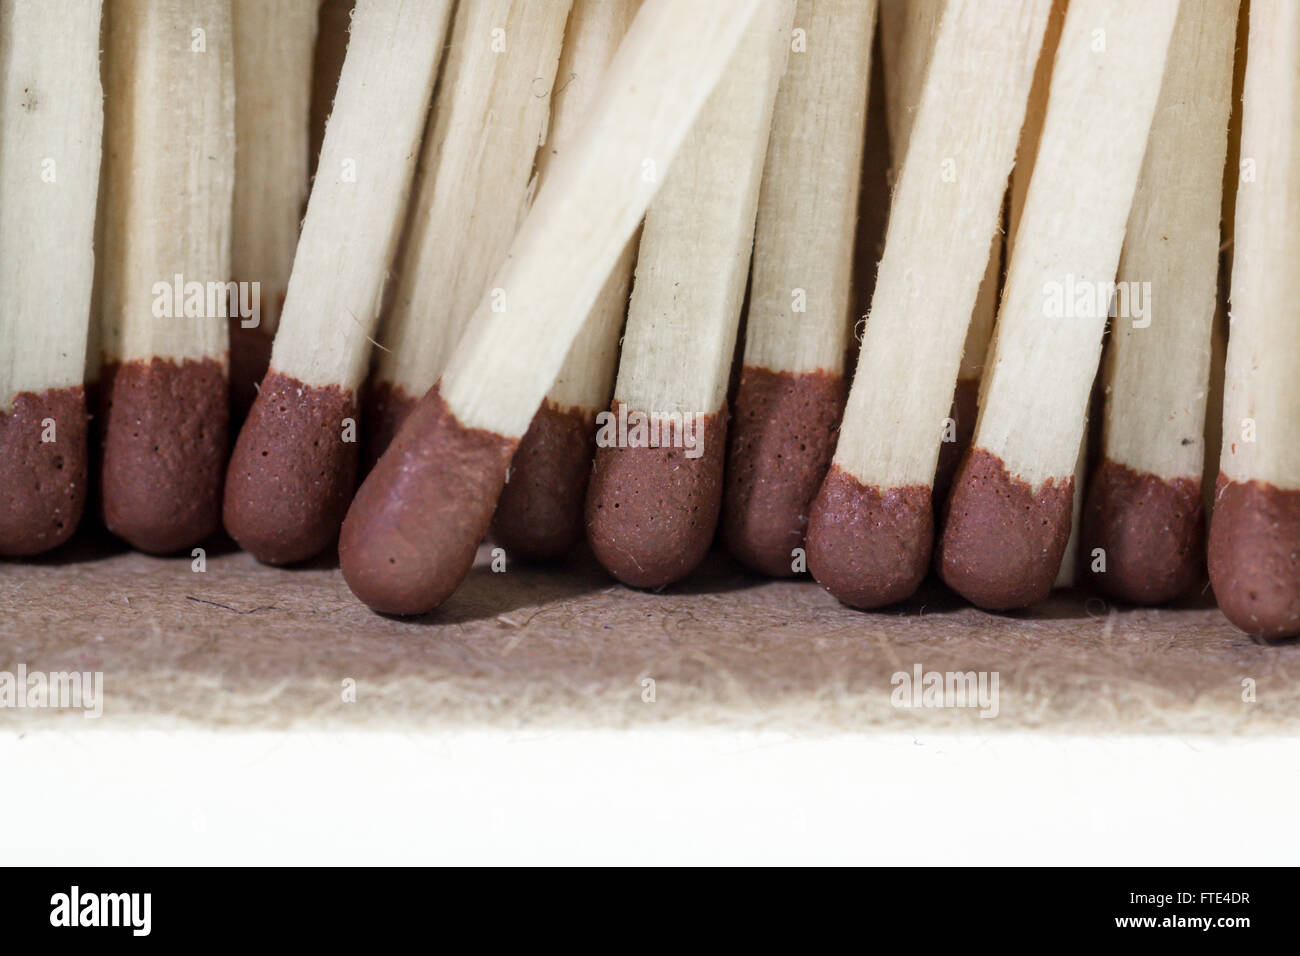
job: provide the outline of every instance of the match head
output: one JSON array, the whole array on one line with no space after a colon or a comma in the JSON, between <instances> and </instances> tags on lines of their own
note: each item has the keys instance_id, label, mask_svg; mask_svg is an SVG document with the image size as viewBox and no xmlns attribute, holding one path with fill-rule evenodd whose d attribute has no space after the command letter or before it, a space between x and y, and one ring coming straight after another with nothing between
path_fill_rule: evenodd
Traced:
<instances>
[{"instance_id":1,"label":"match head","mask_svg":"<svg viewBox=\"0 0 1300 956\"><path fill-rule=\"evenodd\" d=\"M486 534L518 440L461 424L434 386L418 403L388 449L364 481L347 514L340 537L339 556L344 578L355 595L372 609L386 614L413 615L434 610L453 593L471 569L478 545Z\"/></svg>"},{"instance_id":2,"label":"match head","mask_svg":"<svg viewBox=\"0 0 1300 956\"><path fill-rule=\"evenodd\" d=\"M1260 481L1234 482L1221 473L1218 480L1210 530L1208 553L1209 576L1220 609L1235 626L1252 635L1273 639L1300 636L1300 489L1285 490Z\"/></svg>"},{"instance_id":3,"label":"match head","mask_svg":"<svg viewBox=\"0 0 1300 956\"><path fill-rule=\"evenodd\" d=\"M728 434L729 445L722 513L722 537L732 556L751 569L773 577L793 576L794 550L803 546L810 504L818 490L834 450L836 432L843 407L845 391L843 376L820 371L802 374L744 366L736 395L735 412Z\"/></svg>"},{"instance_id":4,"label":"match head","mask_svg":"<svg viewBox=\"0 0 1300 956\"><path fill-rule=\"evenodd\" d=\"M1009 473L1001 459L976 445L959 466L947 506L937 554L941 577L948 585L972 603L987 610L1006 610L1027 606L1048 596L1057 575L1072 526L1073 474L1047 480L1036 494L1027 482Z\"/></svg>"},{"instance_id":5,"label":"match head","mask_svg":"<svg viewBox=\"0 0 1300 956\"><path fill-rule=\"evenodd\" d=\"M84 393L80 385L35 393L18 393L9 412L0 411L0 557L20 557L43 553L63 543L75 532L85 504L87 479L87 417Z\"/></svg>"},{"instance_id":6,"label":"match head","mask_svg":"<svg viewBox=\"0 0 1300 956\"><path fill-rule=\"evenodd\" d=\"M560 408L546 400L534 418L513 457L509 480L503 489L492 526L494 539L512 556L534 560L558 557L570 551L584 535L583 507L595 449L595 417L579 407Z\"/></svg>"},{"instance_id":7,"label":"match head","mask_svg":"<svg viewBox=\"0 0 1300 956\"><path fill-rule=\"evenodd\" d=\"M833 465L811 507L807 537L808 566L815 579L844 604L865 609L881 607L909 598L921 584L929 566L934 532L931 488L922 486L882 489L865 485Z\"/></svg>"},{"instance_id":8,"label":"match head","mask_svg":"<svg viewBox=\"0 0 1300 956\"><path fill-rule=\"evenodd\" d=\"M1167 481L1149 473L1139 473L1120 463L1103 458L1089 482L1082 527L1083 562L1095 587L1112 597L1137 604L1160 604L1171 600L1188 591L1201 578L1205 520L1199 477ZM1093 571L1095 549L1101 549L1105 561L1104 572Z\"/></svg>"},{"instance_id":9,"label":"match head","mask_svg":"<svg viewBox=\"0 0 1300 956\"><path fill-rule=\"evenodd\" d=\"M227 474L224 504L225 529L246 550L267 564L287 564L308 560L321 552L335 539L355 486L357 460L356 427L357 408L352 393L336 386L311 386L271 369L267 375L234 447Z\"/></svg>"},{"instance_id":10,"label":"match head","mask_svg":"<svg viewBox=\"0 0 1300 956\"><path fill-rule=\"evenodd\" d=\"M105 366L100 377L102 458L100 473L101 505L106 527L138 550L164 555L189 548L208 538L219 527L229 411L227 381L223 364L210 358L177 362L156 357L148 361L133 360Z\"/></svg>"},{"instance_id":11,"label":"match head","mask_svg":"<svg viewBox=\"0 0 1300 956\"><path fill-rule=\"evenodd\" d=\"M689 457L684 437L670 424L660 430L660 447L600 447L597 451L585 507L588 542L599 561L615 578L633 587L658 588L680 581L700 563L711 545L721 504L726 420L726 409L699 417L694 437L699 457ZM620 402L613 403L614 417L619 418Z\"/></svg>"}]
</instances>

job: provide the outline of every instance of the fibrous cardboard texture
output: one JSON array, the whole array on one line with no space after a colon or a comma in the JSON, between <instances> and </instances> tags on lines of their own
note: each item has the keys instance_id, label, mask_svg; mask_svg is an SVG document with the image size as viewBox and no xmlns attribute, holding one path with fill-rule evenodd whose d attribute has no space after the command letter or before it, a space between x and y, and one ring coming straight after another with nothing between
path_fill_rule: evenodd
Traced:
<instances>
[{"instance_id":1,"label":"fibrous cardboard texture","mask_svg":"<svg viewBox=\"0 0 1300 956\"><path fill-rule=\"evenodd\" d=\"M102 671L104 711L96 726L429 728L434 727L726 727L821 732L962 728L984 733L1037 727L1097 734L1137 732L1258 733L1300 728L1300 645L1258 644L1229 625L1205 594L1176 609L1119 609L1079 592L1058 593L1028 612L996 616L970 608L934 583L912 601L892 611L865 613L843 607L810 580L763 581L716 555L684 584L653 594L616 585L587 556L543 569L509 561L493 572L489 547L464 585L439 611L412 621L372 614L350 594L333 562L293 570L260 566L248 554L213 547L200 573L191 557L157 558L85 541L37 561L0 563L0 672ZM980 707L896 707L896 674L913 675L918 664L923 671L998 674L997 717L980 717ZM76 710L0 709L0 722L19 727L64 720L88 724Z\"/></svg>"}]
</instances>

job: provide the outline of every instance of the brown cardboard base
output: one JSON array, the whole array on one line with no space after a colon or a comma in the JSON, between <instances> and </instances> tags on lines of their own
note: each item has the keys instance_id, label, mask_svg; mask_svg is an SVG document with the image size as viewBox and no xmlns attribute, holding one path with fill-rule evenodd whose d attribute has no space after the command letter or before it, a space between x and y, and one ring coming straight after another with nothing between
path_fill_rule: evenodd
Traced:
<instances>
[{"instance_id":1,"label":"brown cardboard base","mask_svg":"<svg viewBox=\"0 0 1300 956\"><path fill-rule=\"evenodd\" d=\"M333 562L296 570L261 567L247 553L211 550L200 573L188 558L158 558L82 541L53 556L27 563L0 563L0 670L104 672L104 725L407 728L434 726L573 727L717 726L801 731L1050 728L1058 731L1248 733L1295 731L1300 725L1300 646L1258 644L1229 625L1207 596L1177 609L1124 609L1082 593L1059 593L1031 611L995 616L968 607L935 583L907 605L888 612L859 613L840 605L811 581L772 582L749 576L717 554L685 584L652 594L616 585L587 557L543 569L514 563L494 573L486 546L469 580L439 612L412 621L377 617L352 598ZM984 720L975 708L898 708L891 703L894 673L922 671L998 672L998 716ZM62 710L0 709L0 719L28 726L81 717Z\"/></svg>"}]
</instances>

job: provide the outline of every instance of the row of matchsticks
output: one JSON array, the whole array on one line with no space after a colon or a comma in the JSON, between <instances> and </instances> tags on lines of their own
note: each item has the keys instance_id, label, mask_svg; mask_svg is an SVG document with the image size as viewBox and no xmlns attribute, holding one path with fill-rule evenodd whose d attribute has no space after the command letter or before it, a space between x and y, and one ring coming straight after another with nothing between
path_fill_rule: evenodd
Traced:
<instances>
[{"instance_id":1,"label":"row of matchsticks","mask_svg":"<svg viewBox=\"0 0 1300 956\"><path fill-rule=\"evenodd\" d=\"M183 553L223 527L262 562L293 565L337 545L345 582L364 603L387 614L427 613L458 588L486 535L513 557L556 559L584 539L616 579L651 589L683 579L702 560L716 534L745 566L775 577L806 571L846 604L872 609L908 598L933 566L949 586L983 609L1025 607L1076 576L1125 602L1162 604L1209 582L1228 619L1256 636L1300 635L1300 2L1282 0L1032 0L862 0L325 0L0 0L0 554L33 555L66 541L86 509L136 549ZM862 170L887 149L892 185L884 243L863 253L859 215ZM888 133L875 130L868 111L877 12Z\"/></svg>"}]
</instances>

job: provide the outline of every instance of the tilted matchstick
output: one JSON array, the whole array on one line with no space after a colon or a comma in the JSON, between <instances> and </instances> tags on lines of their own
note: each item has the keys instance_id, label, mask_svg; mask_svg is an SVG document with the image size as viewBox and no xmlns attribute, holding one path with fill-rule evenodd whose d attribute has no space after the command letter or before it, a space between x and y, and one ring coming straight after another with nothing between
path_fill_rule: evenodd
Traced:
<instances>
[{"instance_id":1,"label":"tilted matchstick","mask_svg":"<svg viewBox=\"0 0 1300 956\"><path fill-rule=\"evenodd\" d=\"M972 309L988 262L989 237L995 234L1051 0L1002 0L995 4L955 0L945 6L896 192L871 311L832 466L811 508L808 536L809 568L818 581L844 602L863 608L895 603L913 593L929 567L934 528L931 488Z\"/></svg>"},{"instance_id":2,"label":"tilted matchstick","mask_svg":"<svg viewBox=\"0 0 1300 956\"><path fill-rule=\"evenodd\" d=\"M504 290L506 311L494 311L494 296L484 296L440 383L423 398L360 489L344 522L339 549L344 578L357 596L378 611L411 614L431 610L447 598L469 572L477 546L487 530L512 455L559 370L580 327L757 8L745 0L646 0L614 59L581 134L553 166L492 287Z\"/></svg>"},{"instance_id":3,"label":"tilted matchstick","mask_svg":"<svg viewBox=\"0 0 1300 956\"><path fill-rule=\"evenodd\" d=\"M664 187L648 211L642 235L612 409L614 420L598 444L586 505L588 541L599 562L616 578L635 587L660 587L682 579L701 561L712 542L721 504L727 424L726 394L754 235L756 208L777 90L790 50L795 0L762 0L760 11L684 145ZM850 202L844 209L851 216L856 206Z\"/></svg>"},{"instance_id":4,"label":"tilted matchstick","mask_svg":"<svg viewBox=\"0 0 1300 956\"><path fill-rule=\"evenodd\" d=\"M356 393L366 372L384 281L397 237L448 21L449 0L424 0L396 4L381 0L360 0L354 13L349 45L298 247L269 370L230 459L224 505L225 527L238 542L262 561L278 564L306 560L333 541L354 489L358 454Z\"/></svg>"},{"instance_id":5,"label":"tilted matchstick","mask_svg":"<svg viewBox=\"0 0 1300 956\"><path fill-rule=\"evenodd\" d=\"M232 311L230 319L230 378L232 413L236 422L243 420L256 395L256 387L265 374L290 275L307 193L313 58L319 0L233 0L236 107L235 118L237 148L233 212L231 266L234 278L240 283L257 283L258 296L250 301L252 316Z\"/></svg>"},{"instance_id":6,"label":"tilted matchstick","mask_svg":"<svg viewBox=\"0 0 1300 956\"><path fill-rule=\"evenodd\" d=\"M809 504L827 470L845 395L844 367L850 329L849 307L875 10L874 0L800 0L795 19L806 47L793 51L778 90L759 199L743 360L729 432L721 533L731 554L752 569L781 578L795 573L794 551L803 545Z\"/></svg>"},{"instance_id":7,"label":"tilted matchstick","mask_svg":"<svg viewBox=\"0 0 1300 956\"><path fill-rule=\"evenodd\" d=\"M112 2L106 7L104 181L101 246L97 251L103 363L100 388L101 506L107 528L141 550L164 553L195 546L218 528L228 420L227 368L231 209L234 172L234 91L230 0Z\"/></svg>"},{"instance_id":8,"label":"tilted matchstick","mask_svg":"<svg viewBox=\"0 0 1300 956\"><path fill-rule=\"evenodd\" d=\"M1105 0L1075 0L1068 8L1051 81L1048 106L1024 213L1015 241L974 441L954 480L938 554L940 571L947 584L981 608L1002 609L1023 606L1047 595L1057 575L1071 526L1073 477L1123 235L1160 86L1177 3L1164 0L1117 6ZM1064 309L1064 289L1082 281L1094 294L1071 300L1065 315L1054 315L1053 300Z\"/></svg>"},{"instance_id":9,"label":"tilted matchstick","mask_svg":"<svg viewBox=\"0 0 1300 956\"><path fill-rule=\"evenodd\" d=\"M1253 0L1249 6L1249 46L1244 87L1241 159L1252 167L1253 178L1244 176L1238 184L1220 468L1209 539L1209 574L1220 608L1235 625L1253 635L1276 638L1300 636L1300 275L1295 268L1300 256L1300 7L1288 0Z\"/></svg>"},{"instance_id":10,"label":"tilted matchstick","mask_svg":"<svg viewBox=\"0 0 1300 956\"><path fill-rule=\"evenodd\" d=\"M1199 581L1204 565L1204 512L1201 495L1205 417L1218 268L1220 208L1232 85L1237 0L1183 0L1170 43L1163 83L1129 220L1117 276L1117 302L1105 364L1106 393L1101 458L1089 483L1083 522L1083 565L1096 570L1090 579L1102 592L1133 603L1159 603L1177 597Z\"/></svg>"},{"instance_id":11,"label":"tilted matchstick","mask_svg":"<svg viewBox=\"0 0 1300 956\"><path fill-rule=\"evenodd\" d=\"M46 551L66 541L75 531L84 506L87 481L87 412L83 381L93 271L93 239L103 119L99 64L101 4L96 0L4 0L0 5L0 257L0 495L0 556L23 556Z\"/></svg>"},{"instance_id":12,"label":"tilted matchstick","mask_svg":"<svg viewBox=\"0 0 1300 956\"><path fill-rule=\"evenodd\" d=\"M409 224L397 258L395 287L382 321L376 366L366 386L364 449L368 465L378 459L415 403L437 380L490 279L501 265L531 197L529 187L539 142L544 137L569 4L567 0L539 3L522 0L477 0L459 5L452 22L448 52L437 87L430 130L424 141Z\"/></svg>"},{"instance_id":13,"label":"tilted matchstick","mask_svg":"<svg viewBox=\"0 0 1300 956\"><path fill-rule=\"evenodd\" d=\"M934 47L939 21L948 0L894 0L882 6L882 45L887 64L886 79L894 183L902 167ZM951 406L951 423L945 422L934 484L934 499L944 501L952 475L973 434L978 404L979 384L996 313L1001 268L1003 238L999 229L992 235L985 270L973 307Z\"/></svg>"},{"instance_id":14,"label":"tilted matchstick","mask_svg":"<svg viewBox=\"0 0 1300 956\"><path fill-rule=\"evenodd\" d=\"M567 552L584 537L583 507L594 454L597 416L609 406L637 245L635 237L627 243L573 344L556 379L515 452L493 520L492 537L510 556L537 559L556 557ZM537 157L538 181L544 183L549 167L574 139L600 89L602 78L640 6L640 0L575 0L567 25L546 140Z\"/></svg>"}]
</instances>

